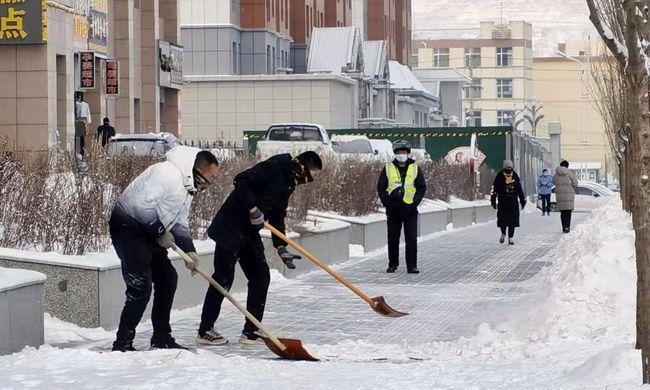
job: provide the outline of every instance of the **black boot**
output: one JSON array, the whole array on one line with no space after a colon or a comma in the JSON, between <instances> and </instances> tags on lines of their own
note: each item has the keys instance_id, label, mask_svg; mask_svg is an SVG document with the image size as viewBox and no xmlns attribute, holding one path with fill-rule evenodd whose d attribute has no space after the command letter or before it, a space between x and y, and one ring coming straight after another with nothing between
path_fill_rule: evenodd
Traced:
<instances>
[{"instance_id":1,"label":"black boot","mask_svg":"<svg viewBox=\"0 0 650 390\"><path fill-rule=\"evenodd\" d=\"M164 340L156 340L152 339L151 342L151 349L175 349L188 350L188 348L182 346L177 343L173 337L168 338L170 339Z\"/></svg>"},{"instance_id":2,"label":"black boot","mask_svg":"<svg viewBox=\"0 0 650 390\"><path fill-rule=\"evenodd\" d=\"M419 274L419 270L415 267L411 268L410 267L407 271L407 273L412 274Z\"/></svg>"},{"instance_id":3,"label":"black boot","mask_svg":"<svg viewBox=\"0 0 650 390\"><path fill-rule=\"evenodd\" d=\"M133 345L132 341L123 342L119 342L115 341L112 347L112 351L127 352L133 352L137 350L133 347Z\"/></svg>"},{"instance_id":4,"label":"black boot","mask_svg":"<svg viewBox=\"0 0 650 390\"><path fill-rule=\"evenodd\" d=\"M395 272L397 268L397 266L389 266L386 271L388 273L395 273Z\"/></svg>"}]
</instances>

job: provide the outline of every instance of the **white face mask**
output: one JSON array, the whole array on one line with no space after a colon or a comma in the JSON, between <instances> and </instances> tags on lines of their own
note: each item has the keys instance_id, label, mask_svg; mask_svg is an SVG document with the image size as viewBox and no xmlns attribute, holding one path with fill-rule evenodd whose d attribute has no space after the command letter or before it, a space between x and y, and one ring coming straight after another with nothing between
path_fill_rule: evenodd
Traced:
<instances>
[{"instance_id":1,"label":"white face mask","mask_svg":"<svg viewBox=\"0 0 650 390\"><path fill-rule=\"evenodd\" d=\"M408 160L408 156L409 155L399 154L395 156L395 159L400 163L404 163Z\"/></svg>"}]
</instances>

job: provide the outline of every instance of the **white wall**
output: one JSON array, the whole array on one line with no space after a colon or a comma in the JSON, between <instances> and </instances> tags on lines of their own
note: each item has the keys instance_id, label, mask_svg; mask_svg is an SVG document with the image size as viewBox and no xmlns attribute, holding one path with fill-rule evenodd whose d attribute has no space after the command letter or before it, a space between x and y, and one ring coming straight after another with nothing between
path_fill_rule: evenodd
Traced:
<instances>
[{"instance_id":1,"label":"white wall","mask_svg":"<svg viewBox=\"0 0 650 390\"><path fill-rule=\"evenodd\" d=\"M180 0L180 25L206 25L225 24L240 25L240 18L241 0Z\"/></svg>"},{"instance_id":2,"label":"white wall","mask_svg":"<svg viewBox=\"0 0 650 390\"><path fill-rule=\"evenodd\" d=\"M224 76L196 78L184 87L182 94L182 118L183 138L189 140L222 141L241 145L244 130L264 130L273 123L290 122L318 123L327 128L356 128L356 105L354 100L356 83L350 79L337 76L307 75L273 75L271 76Z\"/></svg>"}]
</instances>

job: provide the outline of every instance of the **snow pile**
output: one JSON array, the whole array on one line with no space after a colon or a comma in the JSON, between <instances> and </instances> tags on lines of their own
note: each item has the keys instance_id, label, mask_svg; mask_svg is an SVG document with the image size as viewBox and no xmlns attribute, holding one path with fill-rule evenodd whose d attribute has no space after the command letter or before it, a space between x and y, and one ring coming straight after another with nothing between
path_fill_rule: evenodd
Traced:
<instances>
[{"instance_id":1,"label":"snow pile","mask_svg":"<svg viewBox=\"0 0 650 390\"><path fill-rule=\"evenodd\" d=\"M634 233L630 216L621 210L620 199L596 210L584 223L576 227L570 235L564 235L552 257L553 265L542 273L546 285L552 286L548 300L534 310L533 314L518 325L520 332L526 332L530 338L538 338L542 341L559 341L569 338L575 338L585 340L594 340L607 336L618 338L622 341L633 339L635 330L636 287L636 274L634 244Z\"/></svg>"}]
</instances>

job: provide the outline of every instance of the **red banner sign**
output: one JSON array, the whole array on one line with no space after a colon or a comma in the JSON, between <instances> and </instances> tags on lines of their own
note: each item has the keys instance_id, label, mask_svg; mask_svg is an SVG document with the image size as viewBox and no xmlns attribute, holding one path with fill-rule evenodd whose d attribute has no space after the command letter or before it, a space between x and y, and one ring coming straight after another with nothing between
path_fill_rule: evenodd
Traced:
<instances>
[{"instance_id":1,"label":"red banner sign","mask_svg":"<svg viewBox=\"0 0 650 390\"><path fill-rule=\"evenodd\" d=\"M106 91L105 91L107 95L117 95L119 92L119 66L117 60L106 60L106 70L105 79Z\"/></svg>"},{"instance_id":2,"label":"red banner sign","mask_svg":"<svg viewBox=\"0 0 650 390\"><path fill-rule=\"evenodd\" d=\"M80 74L81 80L80 87L83 89L95 89L95 52L79 52L80 64Z\"/></svg>"}]
</instances>

